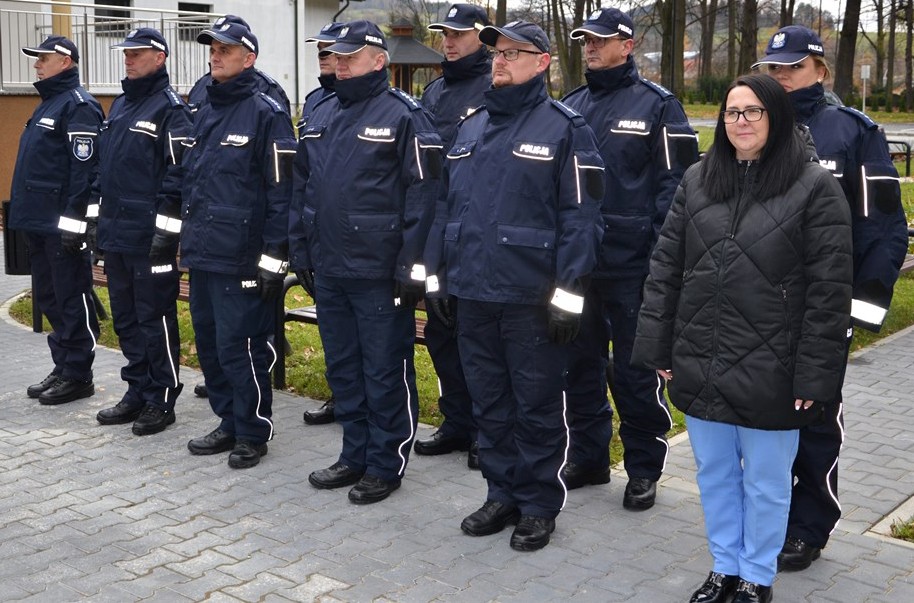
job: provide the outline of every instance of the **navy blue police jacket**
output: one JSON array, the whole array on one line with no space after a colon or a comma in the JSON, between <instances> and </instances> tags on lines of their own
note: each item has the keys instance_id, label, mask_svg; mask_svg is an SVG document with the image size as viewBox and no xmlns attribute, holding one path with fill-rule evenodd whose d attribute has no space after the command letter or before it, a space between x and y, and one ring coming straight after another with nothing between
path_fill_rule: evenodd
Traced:
<instances>
[{"instance_id":1,"label":"navy blue police jacket","mask_svg":"<svg viewBox=\"0 0 914 603\"><path fill-rule=\"evenodd\" d=\"M295 163L295 194L290 219L290 265L296 269L308 269L330 277L366 279L395 279L420 286L426 280L422 254L439 184L441 143L429 117L418 101L398 89L389 87L387 69L381 69L362 76L336 81L334 94L317 105L301 133Z\"/></svg>"},{"instance_id":2,"label":"navy blue police jacket","mask_svg":"<svg viewBox=\"0 0 914 603\"><path fill-rule=\"evenodd\" d=\"M98 131L104 116L100 104L80 85L78 69L74 67L56 75L33 83L42 100L26 124L20 142L11 188L10 228L42 234L58 234L61 216L83 222L90 197L91 185L97 172L98 156L96 150Z\"/></svg>"},{"instance_id":3,"label":"navy blue police jacket","mask_svg":"<svg viewBox=\"0 0 914 603\"><path fill-rule=\"evenodd\" d=\"M168 72L164 67L153 74L142 78L122 80L123 93L113 101L108 117L103 123L99 135L99 173L92 191L99 199L98 245L102 250L134 254L148 254L158 215L179 219L181 204L183 142L191 132L191 114L186 104L170 85Z\"/></svg>"},{"instance_id":4,"label":"navy blue police jacket","mask_svg":"<svg viewBox=\"0 0 914 603\"><path fill-rule=\"evenodd\" d=\"M282 106L287 114L291 115L291 107L289 98L279 83L269 75L259 70L254 67L254 85L256 90L269 96ZM192 113L196 114L200 108L208 102L207 88L214 82L209 72L197 80L188 94L187 102Z\"/></svg>"},{"instance_id":5,"label":"navy blue police jacket","mask_svg":"<svg viewBox=\"0 0 914 603\"><path fill-rule=\"evenodd\" d=\"M181 243L181 263L190 268L225 274L255 276L261 254L284 261L287 255L287 229L295 139L290 120L283 107L270 97L257 91L254 70L248 69L224 83L214 83L208 88L209 100L197 113L191 138L185 142Z\"/></svg>"},{"instance_id":6,"label":"navy blue police jacket","mask_svg":"<svg viewBox=\"0 0 914 603\"><path fill-rule=\"evenodd\" d=\"M434 122L442 140L446 145L452 142L459 121L474 112L483 102L483 95L491 86L491 61L487 46L483 46L478 51L454 61L443 61L441 65L443 75L429 83L424 90L421 99L422 104L434 117Z\"/></svg>"},{"instance_id":7,"label":"navy blue police jacket","mask_svg":"<svg viewBox=\"0 0 914 603\"><path fill-rule=\"evenodd\" d=\"M335 75L322 75L318 77L320 86L307 94L305 98L305 102L302 108L301 116L296 126L297 132L300 137L309 117L318 103L333 94L336 80Z\"/></svg>"},{"instance_id":8,"label":"navy blue police jacket","mask_svg":"<svg viewBox=\"0 0 914 603\"><path fill-rule=\"evenodd\" d=\"M584 73L587 83L568 94L562 101L583 115L597 136L600 152L606 167L605 195L601 209L606 231L601 248L601 257L593 278L639 278L647 275L650 255L681 179L688 167L698 159L697 140L680 103L670 91L641 77L631 56L619 67Z\"/></svg>"},{"instance_id":9,"label":"navy blue police jacket","mask_svg":"<svg viewBox=\"0 0 914 603\"><path fill-rule=\"evenodd\" d=\"M595 267L604 228L598 212L603 195L603 165L593 131L577 113L547 95L541 74L522 84L487 90L484 106L459 123L455 141L446 154L442 190L425 256L429 274L427 289L429 296L451 295L461 298L488 302L539 305L551 302L565 308L559 297L574 297L582 305L587 279Z\"/></svg>"},{"instance_id":10,"label":"navy blue police jacket","mask_svg":"<svg viewBox=\"0 0 914 603\"><path fill-rule=\"evenodd\" d=\"M870 118L853 108L826 104L822 84L815 85L789 93L798 121L809 128L821 164L833 173L841 185L851 209L853 234L854 290L851 314L855 325L874 331L879 331L891 301L894 286L907 251L908 242L907 223L901 203L898 174L891 160L884 135Z\"/></svg>"}]
</instances>

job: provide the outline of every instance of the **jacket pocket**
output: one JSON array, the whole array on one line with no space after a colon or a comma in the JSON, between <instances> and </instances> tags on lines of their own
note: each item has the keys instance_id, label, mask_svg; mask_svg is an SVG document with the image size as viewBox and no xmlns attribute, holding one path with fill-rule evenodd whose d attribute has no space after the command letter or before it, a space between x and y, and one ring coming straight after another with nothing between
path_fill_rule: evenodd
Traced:
<instances>
[{"instance_id":1,"label":"jacket pocket","mask_svg":"<svg viewBox=\"0 0 914 603\"><path fill-rule=\"evenodd\" d=\"M25 187L27 193L28 203L28 213L33 216L42 216L47 218L49 222L53 221L56 226L57 218L61 215L62 209L62 186L57 183L35 180L26 180Z\"/></svg>"},{"instance_id":2,"label":"jacket pocket","mask_svg":"<svg viewBox=\"0 0 914 603\"><path fill-rule=\"evenodd\" d=\"M126 199L122 198L114 202L113 220L111 222L111 231L106 239L119 245L132 246L142 246L144 241L148 244L151 240L155 223L155 204L153 200ZM103 200L100 209L103 217L108 214L105 211L107 203Z\"/></svg>"},{"instance_id":3,"label":"jacket pocket","mask_svg":"<svg viewBox=\"0 0 914 603\"><path fill-rule=\"evenodd\" d=\"M397 254L402 246L402 225L400 216L396 213L378 213L376 214L349 214L348 219L348 237L354 244L349 248L353 258L359 265L385 267L392 266Z\"/></svg>"},{"instance_id":4,"label":"jacket pocket","mask_svg":"<svg viewBox=\"0 0 914 603\"><path fill-rule=\"evenodd\" d=\"M502 224L496 227L497 259L493 268L498 283L502 283L508 286L530 290L545 294L551 286L555 276L555 231L551 229Z\"/></svg>"},{"instance_id":5,"label":"jacket pocket","mask_svg":"<svg viewBox=\"0 0 914 603\"><path fill-rule=\"evenodd\" d=\"M245 266L250 247L251 209L244 208L210 205L207 210L203 232L203 255L209 258L227 260L227 264L234 266Z\"/></svg>"}]
</instances>

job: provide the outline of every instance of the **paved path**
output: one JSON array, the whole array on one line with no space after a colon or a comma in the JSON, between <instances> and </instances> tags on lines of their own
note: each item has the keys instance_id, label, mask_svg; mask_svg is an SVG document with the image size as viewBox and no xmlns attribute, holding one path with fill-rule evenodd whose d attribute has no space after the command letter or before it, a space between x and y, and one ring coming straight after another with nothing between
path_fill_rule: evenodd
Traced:
<instances>
[{"instance_id":1,"label":"paved path","mask_svg":"<svg viewBox=\"0 0 914 603\"><path fill-rule=\"evenodd\" d=\"M120 399L120 354L99 349L95 367L96 396L59 407L43 407L23 395L27 385L45 377L50 367L44 338L12 322L4 308L0 322L0 409L0 600L65 601L406 601L685 601L710 569L689 444L683 435L675 439L656 507L637 514L621 509L625 474L615 473L611 485L572 491L550 546L536 553L518 553L508 547L509 532L475 539L461 534L458 523L482 502L486 490L479 473L466 470L464 455L413 457L401 489L384 502L363 508L348 503L345 491L316 491L307 484L308 472L334 463L342 438L338 426L308 427L301 422L301 410L317 406L312 400L277 392L273 410L278 432L261 466L241 471L228 469L225 456L193 457L185 450L186 441L216 426L208 404L186 392L179 401L176 424L160 434L139 438L130 434L130 426L98 426L94 413ZM914 407L914 331L896 336L854 358L847 374L847 443L841 464L844 518L820 561L804 573L782 575L775 584L776 601L914 602L914 549L874 534L871 529L914 494ZM27 278L0 276L0 302L30 286ZM199 373L182 368L185 384L199 382Z\"/></svg>"}]
</instances>

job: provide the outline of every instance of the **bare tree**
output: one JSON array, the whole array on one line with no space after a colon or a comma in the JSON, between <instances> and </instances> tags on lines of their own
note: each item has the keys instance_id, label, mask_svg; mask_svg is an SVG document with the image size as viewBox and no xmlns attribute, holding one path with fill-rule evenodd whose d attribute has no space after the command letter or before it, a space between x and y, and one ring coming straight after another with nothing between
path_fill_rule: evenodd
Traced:
<instances>
[{"instance_id":1,"label":"bare tree","mask_svg":"<svg viewBox=\"0 0 914 603\"><path fill-rule=\"evenodd\" d=\"M793 16L795 11L795 0L780 0L780 17L779 19L780 27L783 27L794 24Z\"/></svg>"},{"instance_id":2,"label":"bare tree","mask_svg":"<svg viewBox=\"0 0 914 603\"><path fill-rule=\"evenodd\" d=\"M843 98L848 98L853 90L854 59L856 51L856 42L860 18L861 0L846 0L844 20L838 43L838 51L835 68L835 79L834 92Z\"/></svg>"},{"instance_id":3,"label":"bare tree","mask_svg":"<svg viewBox=\"0 0 914 603\"><path fill-rule=\"evenodd\" d=\"M660 26L662 43L661 58L661 84L678 96L682 96L684 89L684 78L683 65L686 9L684 0L658 0L655 6L660 18Z\"/></svg>"},{"instance_id":4,"label":"bare tree","mask_svg":"<svg viewBox=\"0 0 914 603\"><path fill-rule=\"evenodd\" d=\"M911 0L906 0L905 9L906 42L905 63L905 107L907 112L914 110L914 85L912 74L912 42L912 37L914 37L914 2Z\"/></svg>"},{"instance_id":5,"label":"bare tree","mask_svg":"<svg viewBox=\"0 0 914 603\"><path fill-rule=\"evenodd\" d=\"M897 23L897 9L896 0L889 0L889 13L888 40L886 78L886 100L885 107L886 111L891 112L894 110L894 73L895 51L895 30Z\"/></svg>"},{"instance_id":6,"label":"bare tree","mask_svg":"<svg viewBox=\"0 0 914 603\"><path fill-rule=\"evenodd\" d=\"M697 18L700 28L699 65L699 78L707 78L711 76L713 72L712 68L713 62L716 19L718 11L718 0L698 0L697 4L698 12Z\"/></svg>"},{"instance_id":7,"label":"bare tree","mask_svg":"<svg viewBox=\"0 0 914 603\"><path fill-rule=\"evenodd\" d=\"M887 34L885 26L885 0L872 0L872 6L876 16L877 31L874 39L862 26L860 33L873 49L876 57L876 64L875 68L877 77L877 86L883 83L882 77L884 72L886 53L886 36ZM878 105L874 104L874 108Z\"/></svg>"},{"instance_id":8,"label":"bare tree","mask_svg":"<svg viewBox=\"0 0 914 603\"><path fill-rule=\"evenodd\" d=\"M757 23L758 4L757 0L744 0L740 31L740 42L738 72L741 74L748 72L757 59L758 28Z\"/></svg>"},{"instance_id":9,"label":"bare tree","mask_svg":"<svg viewBox=\"0 0 914 603\"><path fill-rule=\"evenodd\" d=\"M739 32L737 24L737 17L738 5L737 0L728 0L728 40L727 44L728 62L727 74L729 81L735 79L737 74L737 54L736 50L738 41Z\"/></svg>"}]
</instances>

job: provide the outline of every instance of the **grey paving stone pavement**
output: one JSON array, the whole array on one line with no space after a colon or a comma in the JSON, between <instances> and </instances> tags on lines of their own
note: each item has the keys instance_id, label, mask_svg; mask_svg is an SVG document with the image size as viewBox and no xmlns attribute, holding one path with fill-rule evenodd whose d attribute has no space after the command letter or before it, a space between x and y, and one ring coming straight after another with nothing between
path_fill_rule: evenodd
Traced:
<instances>
[{"instance_id":1,"label":"grey paving stone pavement","mask_svg":"<svg viewBox=\"0 0 914 603\"><path fill-rule=\"evenodd\" d=\"M319 403L277 391L274 403L275 438L259 467L241 471L228 468L225 455L192 457L185 443L217 425L206 401L194 397L189 389L203 378L191 369L181 369L186 389L177 406L177 423L158 435L135 437L127 426L99 426L95 412L118 401L124 388L118 374L123 361L118 351L98 349L95 367L96 396L57 407L44 407L25 397L25 388L45 376L51 367L44 337L10 320L5 306L0 313L0 601L9 601L389 601L685 601L711 568L687 436L675 437L655 508L635 514L621 508L626 475L617 468L610 485L571 491L550 545L536 553L517 553L508 546L510 531L475 539L461 533L458 523L484 501L485 485L479 473L467 470L465 454L411 458L402 488L382 503L363 507L349 504L345 489L319 492L308 485L307 473L336 461L342 435L338 425L308 427L301 420L301 412ZM779 575L774 594L779 601L893 602L914 600L914 548L876 533L873 527L914 496L914 433L911 428L914 375L914 331L906 331L852 358L845 387L847 438L841 464L844 517L821 558L807 572ZM28 277L0 276L0 303L30 287ZM427 436L432 428L421 426L419 436Z\"/></svg>"}]
</instances>

